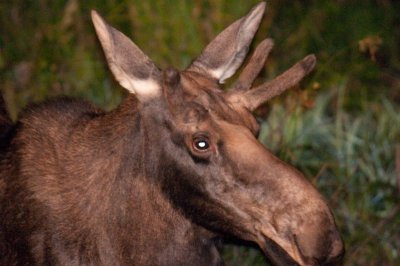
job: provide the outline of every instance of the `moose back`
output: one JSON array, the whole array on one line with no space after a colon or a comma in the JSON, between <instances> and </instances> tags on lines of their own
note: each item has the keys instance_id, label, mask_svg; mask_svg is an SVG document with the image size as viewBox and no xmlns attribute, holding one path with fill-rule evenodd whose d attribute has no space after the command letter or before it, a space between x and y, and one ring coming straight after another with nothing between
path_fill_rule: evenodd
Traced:
<instances>
[{"instance_id":1,"label":"moose back","mask_svg":"<svg viewBox=\"0 0 400 266\"><path fill-rule=\"evenodd\" d=\"M222 90L220 84L233 75L242 63L262 18L266 4L262 2L253 8L247 15L231 24L211 42L186 70L181 71L171 68L162 71L127 37L109 25L93 10L92 19L109 66L116 80L130 93L115 110L105 112L85 102L63 98L32 106L23 111L17 123L11 123L2 101L0 112L0 265L224 265L216 245L222 237L232 237L256 243L271 262L277 265L324 265L339 263L343 253L343 245L330 210L320 194L299 172L270 153L257 139L259 127L251 112L258 106L299 82L315 65L315 57L311 54L273 80L252 88L252 83L262 68L274 42L267 38L257 46L249 62L229 91Z\"/></svg>"}]
</instances>

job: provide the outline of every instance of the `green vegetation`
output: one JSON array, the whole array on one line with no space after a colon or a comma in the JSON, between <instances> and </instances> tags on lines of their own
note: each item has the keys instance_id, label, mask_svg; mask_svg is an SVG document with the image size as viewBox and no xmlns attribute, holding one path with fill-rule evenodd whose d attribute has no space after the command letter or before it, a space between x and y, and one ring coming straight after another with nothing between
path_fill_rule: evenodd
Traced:
<instances>
[{"instance_id":1,"label":"green vegetation","mask_svg":"<svg viewBox=\"0 0 400 266\"><path fill-rule=\"evenodd\" d=\"M370 1L366 0L338 1L284 1L270 0L264 20L256 37L255 45L267 36L275 39L275 47L259 80L272 78L309 53L315 53L319 61L314 73L298 86L258 110L257 115L264 121L260 140L279 156L302 170L326 197L335 214L347 247L345 265L400 265L400 169L396 173L396 145L398 158L397 164L400 168L400 2L388 0ZM169 0L163 1L107 0L29 1L18 0L0 2L0 85L12 117L16 118L18 113L28 102L39 101L57 95L70 95L87 99L107 109L115 108L125 93L113 80L107 68L90 20L90 9L95 8L112 24L130 36L161 68L170 65L183 69L220 30L247 12L257 1L221 0ZM266 265L258 250L229 245L224 250L228 265Z\"/></svg>"}]
</instances>

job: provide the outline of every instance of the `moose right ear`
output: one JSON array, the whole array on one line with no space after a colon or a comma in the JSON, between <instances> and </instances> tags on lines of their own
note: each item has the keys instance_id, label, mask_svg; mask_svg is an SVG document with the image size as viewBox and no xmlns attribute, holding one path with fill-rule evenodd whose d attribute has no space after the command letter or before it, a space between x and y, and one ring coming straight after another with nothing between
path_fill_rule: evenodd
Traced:
<instances>
[{"instance_id":1,"label":"moose right ear","mask_svg":"<svg viewBox=\"0 0 400 266\"><path fill-rule=\"evenodd\" d=\"M265 2L262 2L257 5L244 17L236 21L219 34L203 51L199 57L192 63L188 70L203 73L219 81L219 83L224 83L225 80L232 76L241 65L247 54L251 42L260 24L265 8Z\"/></svg>"},{"instance_id":2,"label":"moose right ear","mask_svg":"<svg viewBox=\"0 0 400 266\"><path fill-rule=\"evenodd\" d=\"M155 65L130 39L120 32L106 23L96 11L92 10L91 14L93 23L98 37L103 49L109 66L114 76L121 86L125 88L132 93L136 94L139 100L145 100L159 95L161 92L160 79L161 81L161 72Z\"/></svg>"}]
</instances>

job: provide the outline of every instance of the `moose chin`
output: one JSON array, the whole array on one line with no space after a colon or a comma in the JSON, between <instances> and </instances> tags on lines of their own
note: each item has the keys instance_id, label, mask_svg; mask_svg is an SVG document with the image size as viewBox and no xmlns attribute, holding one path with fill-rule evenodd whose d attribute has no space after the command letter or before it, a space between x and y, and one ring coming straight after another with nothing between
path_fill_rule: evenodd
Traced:
<instances>
[{"instance_id":1,"label":"moose chin","mask_svg":"<svg viewBox=\"0 0 400 266\"><path fill-rule=\"evenodd\" d=\"M125 35L106 23L97 12L92 11L92 19L109 67L115 78L129 94L115 110L105 112L86 102L65 98L61 98L30 106L20 116L16 123L11 122L1 100L0 113L0 265L224 265L216 246L221 238L232 237L257 244L271 262L277 265L333 265L341 263L344 248L331 211L322 197L300 172L276 157L257 140L260 128L251 111L296 84L315 67L315 55L307 56L275 79L254 87L252 83L260 72L273 45L272 39L266 39L259 44L238 78L227 91L220 86L238 70L245 58L250 44L261 22L265 7L263 2L254 7L247 15L236 21L219 34L185 70L179 71L173 68L161 70Z\"/></svg>"}]
</instances>

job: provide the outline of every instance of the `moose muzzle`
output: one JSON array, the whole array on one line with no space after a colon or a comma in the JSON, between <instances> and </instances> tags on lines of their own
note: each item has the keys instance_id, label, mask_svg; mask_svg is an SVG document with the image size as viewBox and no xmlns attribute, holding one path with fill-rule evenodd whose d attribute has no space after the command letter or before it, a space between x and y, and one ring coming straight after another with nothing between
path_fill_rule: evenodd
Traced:
<instances>
[{"instance_id":1,"label":"moose muzzle","mask_svg":"<svg viewBox=\"0 0 400 266\"><path fill-rule=\"evenodd\" d=\"M227 140L226 151L236 163L237 167L234 176L236 182L240 182L244 188L237 207L249 215L252 224L250 229L255 237L255 240L264 252L277 265L334 265L339 264L344 252L344 247L331 212L325 201L315 188L298 170L274 156L247 130L236 126L224 124L224 133Z\"/></svg>"}]
</instances>

